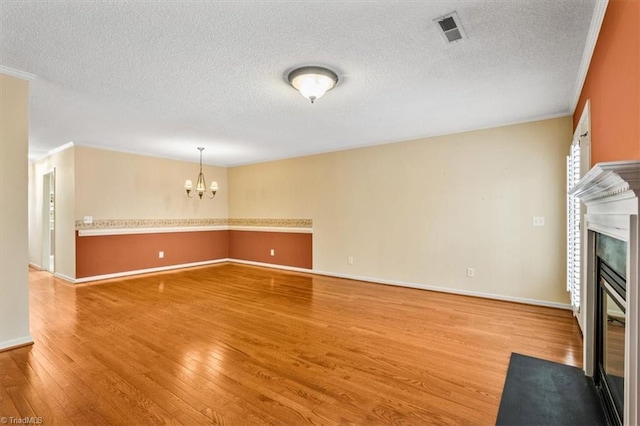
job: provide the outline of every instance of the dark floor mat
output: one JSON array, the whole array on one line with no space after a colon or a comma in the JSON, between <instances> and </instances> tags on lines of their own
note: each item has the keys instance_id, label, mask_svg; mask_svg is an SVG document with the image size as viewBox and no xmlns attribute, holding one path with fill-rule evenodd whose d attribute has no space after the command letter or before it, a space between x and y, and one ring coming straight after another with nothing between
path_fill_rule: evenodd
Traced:
<instances>
[{"instance_id":1,"label":"dark floor mat","mask_svg":"<svg viewBox=\"0 0 640 426\"><path fill-rule=\"evenodd\" d=\"M606 425L606 419L591 379L585 376L583 371L578 368L523 355L512 353L499 410L496 425L546 425Z\"/></svg>"}]
</instances>

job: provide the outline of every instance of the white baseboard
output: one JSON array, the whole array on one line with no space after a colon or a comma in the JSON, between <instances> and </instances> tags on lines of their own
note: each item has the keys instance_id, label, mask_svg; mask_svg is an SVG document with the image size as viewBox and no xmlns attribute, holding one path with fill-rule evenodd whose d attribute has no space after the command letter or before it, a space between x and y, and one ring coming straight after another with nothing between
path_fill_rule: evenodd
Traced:
<instances>
[{"instance_id":1,"label":"white baseboard","mask_svg":"<svg viewBox=\"0 0 640 426\"><path fill-rule=\"evenodd\" d=\"M94 281L110 279L143 274L166 271L176 269L180 269L199 266L209 265L211 264L227 262L227 258L220 259L182 264L171 265L160 267L137 270L127 271L109 274L72 279L67 279L76 284L84 283Z\"/></svg>"},{"instance_id":2,"label":"white baseboard","mask_svg":"<svg viewBox=\"0 0 640 426\"><path fill-rule=\"evenodd\" d=\"M471 291L408 282L392 280L338 273L302 268L285 266L281 265L249 261L230 258L229 262L293 271L327 276L368 282L378 284L391 285L459 295L470 296L525 304L570 310L572 309L571 304L565 304L540 300L515 297L496 294Z\"/></svg>"},{"instance_id":3,"label":"white baseboard","mask_svg":"<svg viewBox=\"0 0 640 426\"><path fill-rule=\"evenodd\" d=\"M489 293L471 291L423 284L392 280L380 279L369 277L359 276L315 270L311 271L315 274L375 283L380 284L399 286L439 292L497 300L540 306L571 310L571 304L565 304L540 300L515 297Z\"/></svg>"},{"instance_id":4,"label":"white baseboard","mask_svg":"<svg viewBox=\"0 0 640 426\"><path fill-rule=\"evenodd\" d=\"M4 351L32 344L34 343L32 336L28 335L23 337L16 339L9 340L0 342L0 351Z\"/></svg>"},{"instance_id":5,"label":"white baseboard","mask_svg":"<svg viewBox=\"0 0 640 426\"><path fill-rule=\"evenodd\" d=\"M42 270L44 269L41 266L31 262L29 262L28 265L33 268L41 271Z\"/></svg>"},{"instance_id":6,"label":"white baseboard","mask_svg":"<svg viewBox=\"0 0 640 426\"><path fill-rule=\"evenodd\" d=\"M331 272L259 262L230 258L225 258L208 261L198 262L138 270L73 279L56 273L55 275L70 282L79 284L87 282L117 278L135 275L178 269L228 262L297 272L308 273L327 276L368 282L377 284L390 285L468 296L540 306L570 310L572 309L570 304L565 304L534 299L530 299L496 294L449 288L424 284L384 279Z\"/></svg>"},{"instance_id":7,"label":"white baseboard","mask_svg":"<svg viewBox=\"0 0 640 426\"><path fill-rule=\"evenodd\" d=\"M55 272L52 274L56 277L69 282L71 283L75 283L76 281L76 279L71 277L64 274L58 273L59 272Z\"/></svg>"},{"instance_id":8,"label":"white baseboard","mask_svg":"<svg viewBox=\"0 0 640 426\"><path fill-rule=\"evenodd\" d=\"M308 273L314 273L313 269L308 269L304 268L294 267L283 265L266 263L251 261L230 258L226 261L230 262L243 264L257 266L265 267L269 268L286 270L290 271Z\"/></svg>"}]
</instances>

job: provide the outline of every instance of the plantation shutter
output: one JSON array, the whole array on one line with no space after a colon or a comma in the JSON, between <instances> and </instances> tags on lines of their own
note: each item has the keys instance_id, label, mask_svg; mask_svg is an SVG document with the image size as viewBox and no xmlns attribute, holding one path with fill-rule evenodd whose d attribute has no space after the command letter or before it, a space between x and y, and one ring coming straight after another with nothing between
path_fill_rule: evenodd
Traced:
<instances>
[{"instance_id":1,"label":"plantation shutter","mask_svg":"<svg viewBox=\"0 0 640 426\"><path fill-rule=\"evenodd\" d=\"M571 146L569 155L567 157L567 261L567 290L570 294L571 303L574 310L578 311L580 307L581 257L580 205L580 200L576 197L569 194L569 191L577 184L580 179L580 143L579 139L575 139Z\"/></svg>"}]
</instances>

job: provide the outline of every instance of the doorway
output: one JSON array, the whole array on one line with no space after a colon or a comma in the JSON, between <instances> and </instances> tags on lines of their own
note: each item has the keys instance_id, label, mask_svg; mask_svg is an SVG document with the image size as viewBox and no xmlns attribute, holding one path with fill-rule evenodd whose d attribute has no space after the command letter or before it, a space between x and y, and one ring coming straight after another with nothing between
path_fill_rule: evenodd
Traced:
<instances>
[{"instance_id":1,"label":"doorway","mask_svg":"<svg viewBox=\"0 0 640 426\"><path fill-rule=\"evenodd\" d=\"M52 273L55 273L55 169L43 176L43 202L42 227L43 231L42 240L42 269Z\"/></svg>"}]
</instances>

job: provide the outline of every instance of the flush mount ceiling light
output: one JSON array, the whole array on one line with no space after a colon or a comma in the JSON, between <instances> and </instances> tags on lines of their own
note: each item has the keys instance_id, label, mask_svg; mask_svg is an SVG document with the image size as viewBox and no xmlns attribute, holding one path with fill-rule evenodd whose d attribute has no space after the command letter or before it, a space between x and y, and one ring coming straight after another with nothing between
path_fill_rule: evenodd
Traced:
<instances>
[{"instance_id":1,"label":"flush mount ceiling light","mask_svg":"<svg viewBox=\"0 0 640 426\"><path fill-rule=\"evenodd\" d=\"M321 97L328 91L335 87L338 81L338 77L336 73L326 68L314 66L305 66L291 71L288 75L288 80L290 84L313 103L317 99Z\"/></svg>"},{"instance_id":2,"label":"flush mount ceiling light","mask_svg":"<svg viewBox=\"0 0 640 426\"><path fill-rule=\"evenodd\" d=\"M197 178L195 192L192 196L191 192L193 188L193 184L191 180L186 180L184 187L186 191L189 198L193 198L196 192L200 199L202 199L204 193L207 192L205 180L202 170L202 152L204 149L204 147L199 147L197 148L200 152L200 169L199 174ZM218 187L217 182L213 181L210 187L211 197L207 198L213 199L217 193Z\"/></svg>"}]
</instances>

